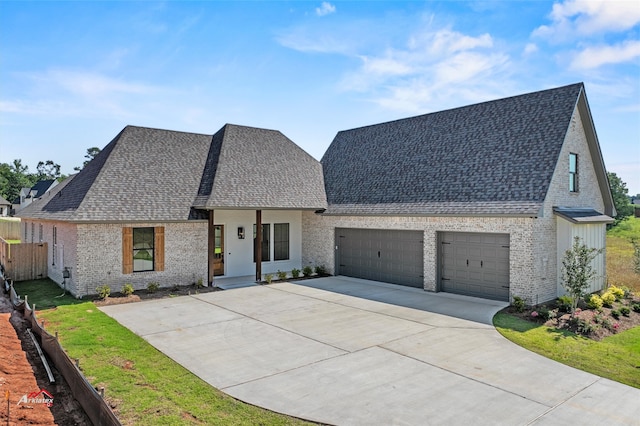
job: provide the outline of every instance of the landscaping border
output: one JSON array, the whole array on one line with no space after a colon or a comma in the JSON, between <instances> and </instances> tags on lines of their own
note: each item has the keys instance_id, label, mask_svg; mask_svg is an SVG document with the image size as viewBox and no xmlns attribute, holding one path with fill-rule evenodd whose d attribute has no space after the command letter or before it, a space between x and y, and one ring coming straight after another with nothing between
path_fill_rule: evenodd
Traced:
<instances>
[{"instance_id":1,"label":"landscaping border","mask_svg":"<svg viewBox=\"0 0 640 426\"><path fill-rule=\"evenodd\" d=\"M10 300L15 309L22 312L23 316L30 321L32 329L41 339L42 347L67 382L75 399L79 402L86 414L94 425L121 426L120 422L103 398L89 382L72 359L71 360L59 343L57 337L50 334L38 323L35 312L29 305L26 299L21 301L11 283L10 288Z\"/></svg>"}]
</instances>

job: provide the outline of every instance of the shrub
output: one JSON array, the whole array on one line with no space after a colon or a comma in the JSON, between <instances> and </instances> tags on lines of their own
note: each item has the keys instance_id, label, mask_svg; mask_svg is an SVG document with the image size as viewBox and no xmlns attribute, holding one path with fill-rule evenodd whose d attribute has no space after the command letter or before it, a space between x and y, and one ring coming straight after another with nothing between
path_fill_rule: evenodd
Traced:
<instances>
[{"instance_id":1,"label":"shrub","mask_svg":"<svg viewBox=\"0 0 640 426\"><path fill-rule=\"evenodd\" d=\"M196 288L200 288L204 287L204 282L203 278L199 278L196 282L195 284Z\"/></svg>"},{"instance_id":2,"label":"shrub","mask_svg":"<svg viewBox=\"0 0 640 426\"><path fill-rule=\"evenodd\" d=\"M562 312L571 312L572 307L573 305L573 301L571 297L567 295L563 295L558 298L558 309Z\"/></svg>"},{"instance_id":3,"label":"shrub","mask_svg":"<svg viewBox=\"0 0 640 426\"><path fill-rule=\"evenodd\" d=\"M149 282L146 288L148 293L155 293L159 288L159 284L156 282Z\"/></svg>"},{"instance_id":4,"label":"shrub","mask_svg":"<svg viewBox=\"0 0 640 426\"><path fill-rule=\"evenodd\" d=\"M544 306L542 306L537 310L539 319L545 322L554 317L555 315Z\"/></svg>"},{"instance_id":5,"label":"shrub","mask_svg":"<svg viewBox=\"0 0 640 426\"><path fill-rule=\"evenodd\" d=\"M294 268L291 272L292 277L295 279L299 277L301 272L299 269Z\"/></svg>"},{"instance_id":6,"label":"shrub","mask_svg":"<svg viewBox=\"0 0 640 426\"><path fill-rule=\"evenodd\" d=\"M304 266L302 272L304 277L309 277L311 276L313 272L313 268L310 266Z\"/></svg>"},{"instance_id":7,"label":"shrub","mask_svg":"<svg viewBox=\"0 0 640 426\"><path fill-rule=\"evenodd\" d=\"M632 308L634 312L639 312L640 314L640 303L634 303L632 306Z\"/></svg>"},{"instance_id":8,"label":"shrub","mask_svg":"<svg viewBox=\"0 0 640 426\"><path fill-rule=\"evenodd\" d=\"M615 295L607 290L602 294L601 298L603 302L603 305L610 308L615 301L616 299Z\"/></svg>"},{"instance_id":9,"label":"shrub","mask_svg":"<svg viewBox=\"0 0 640 426\"><path fill-rule=\"evenodd\" d=\"M623 306L619 308L619 311L623 316L628 317L629 317L630 313L630 308L626 306Z\"/></svg>"},{"instance_id":10,"label":"shrub","mask_svg":"<svg viewBox=\"0 0 640 426\"><path fill-rule=\"evenodd\" d=\"M610 313L613 318L618 319L619 319L620 315L621 314L619 310L612 310Z\"/></svg>"},{"instance_id":11,"label":"shrub","mask_svg":"<svg viewBox=\"0 0 640 426\"><path fill-rule=\"evenodd\" d=\"M582 298L590 284L591 280L596 276L596 272L590 263L605 250L590 248L581 242L580 237L575 237L574 242L571 249L565 251L562 262L562 285L573 299L572 310L573 312L577 306L578 301Z\"/></svg>"},{"instance_id":12,"label":"shrub","mask_svg":"<svg viewBox=\"0 0 640 426\"><path fill-rule=\"evenodd\" d=\"M315 267L315 272L316 274L321 276L323 275L327 275L326 268L324 265L319 265Z\"/></svg>"},{"instance_id":13,"label":"shrub","mask_svg":"<svg viewBox=\"0 0 640 426\"><path fill-rule=\"evenodd\" d=\"M525 307L525 303L523 299L522 298L518 296L514 296L513 299L512 305L516 311L516 312L520 313L524 312Z\"/></svg>"},{"instance_id":14,"label":"shrub","mask_svg":"<svg viewBox=\"0 0 640 426\"><path fill-rule=\"evenodd\" d=\"M271 284L273 278L273 274L269 274L271 273L265 275L265 281L269 284Z\"/></svg>"},{"instance_id":15,"label":"shrub","mask_svg":"<svg viewBox=\"0 0 640 426\"><path fill-rule=\"evenodd\" d=\"M595 294L591 294L586 301L587 302L587 306L590 310L591 309L598 311L601 311L603 306L603 301L601 297L599 295Z\"/></svg>"},{"instance_id":16,"label":"shrub","mask_svg":"<svg viewBox=\"0 0 640 426\"><path fill-rule=\"evenodd\" d=\"M278 279L282 281L282 280L286 280L287 276L287 272L286 271L282 271L278 270L277 273Z\"/></svg>"},{"instance_id":17,"label":"shrub","mask_svg":"<svg viewBox=\"0 0 640 426\"><path fill-rule=\"evenodd\" d=\"M576 328L576 331L581 334L586 335L591 334L594 330L595 332L596 327L595 325L588 321L577 317L572 318L572 322Z\"/></svg>"},{"instance_id":18,"label":"shrub","mask_svg":"<svg viewBox=\"0 0 640 426\"><path fill-rule=\"evenodd\" d=\"M622 300L620 299L624 298L625 294L624 290L613 285L609 287L607 291L612 293L617 301Z\"/></svg>"},{"instance_id":19,"label":"shrub","mask_svg":"<svg viewBox=\"0 0 640 426\"><path fill-rule=\"evenodd\" d=\"M96 291L99 296L101 299L105 299L108 297L109 297L111 290L109 286L105 284L97 287L96 286Z\"/></svg>"},{"instance_id":20,"label":"shrub","mask_svg":"<svg viewBox=\"0 0 640 426\"><path fill-rule=\"evenodd\" d=\"M122 288L121 291L122 294L126 296L130 296L134 291L133 285L129 283L125 283Z\"/></svg>"}]
</instances>

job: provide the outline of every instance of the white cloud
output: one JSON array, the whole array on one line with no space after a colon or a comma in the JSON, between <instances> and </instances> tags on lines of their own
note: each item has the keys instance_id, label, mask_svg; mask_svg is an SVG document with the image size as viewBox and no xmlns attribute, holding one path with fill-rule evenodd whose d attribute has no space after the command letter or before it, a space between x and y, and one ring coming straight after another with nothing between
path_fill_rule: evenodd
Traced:
<instances>
[{"instance_id":1,"label":"white cloud","mask_svg":"<svg viewBox=\"0 0 640 426\"><path fill-rule=\"evenodd\" d=\"M434 31L424 31L411 37L405 48L389 49L378 55L359 55L362 64L359 69L346 75L342 82L342 89L349 91L370 92L374 102L386 108L396 109L409 112L421 112L435 108L440 109L445 105L459 104L465 101L481 101L495 96L497 86L490 88L497 75L503 75L510 64L507 55L494 49L492 37L488 34L471 36L445 28Z\"/></svg>"},{"instance_id":2,"label":"white cloud","mask_svg":"<svg viewBox=\"0 0 640 426\"><path fill-rule=\"evenodd\" d=\"M552 21L550 25L542 25L533 32L533 36L561 39L571 38L605 32L620 32L628 30L640 23L640 8L636 1L614 0L607 1L581 0L569 0L562 3L555 3L549 16Z\"/></svg>"},{"instance_id":3,"label":"white cloud","mask_svg":"<svg viewBox=\"0 0 640 426\"><path fill-rule=\"evenodd\" d=\"M539 49L537 45L533 43L528 43L525 47L523 53L526 55L532 54L538 51Z\"/></svg>"},{"instance_id":4,"label":"white cloud","mask_svg":"<svg viewBox=\"0 0 640 426\"><path fill-rule=\"evenodd\" d=\"M316 14L319 16L325 16L336 12L336 7L330 3L328 2L322 2L321 6L315 9Z\"/></svg>"},{"instance_id":5,"label":"white cloud","mask_svg":"<svg viewBox=\"0 0 640 426\"><path fill-rule=\"evenodd\" d=\"M607 45L587 47L576 55L571 62L571 69L590 69L597 68L603 65L623 63L633 60L640 57L640 41L627 41L620 44L611 46Z\"/></svg>"}]
</instances>

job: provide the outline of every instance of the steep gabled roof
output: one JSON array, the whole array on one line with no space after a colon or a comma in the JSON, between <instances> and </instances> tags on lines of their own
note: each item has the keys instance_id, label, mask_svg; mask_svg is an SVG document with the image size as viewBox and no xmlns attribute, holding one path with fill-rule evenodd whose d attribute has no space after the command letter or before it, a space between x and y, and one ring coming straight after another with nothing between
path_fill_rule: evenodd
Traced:
<instances>
[{"instance_id":1,"label":"steep gabled roof","mask_svg":"<svg viewBox=\"0 0 640 426\"><path fill-rule=\"evenodd\" d=\"M10 205L12 204L8 202L4 197L0 196L0 205Z\"/></svg>"},{"instance_id":2,"label":"steep gabled roof","mask_svg":"<svg viewBox=\"0 0 640 426\"><path fill-rule=\"evenodd\" d=\"M47 180L41 180L37 182L30 189L27 193L33 198L38 198L45 194L53 186L57 185L57 181L54 179Z\"/></svg>"},{"instance_id":3,"label":"steep gabled roof","mask_svg":"<svg viewBox=\"0 0 640 426\"><path fill-rule=\"evenodd\" d=\"M481 214L536 215L545 199L566 133L583 87L581 83L562 87L345 131L339 132L322 159L329 206L326 214Z\"/></svg>"},{"instance_id":4,"label":"steep gabled roof","mask_svg":"<svg viewBox=\"0 0 640 426\"><path fill-rule=\"evenodd\" d=\"M208 155L205 172L193 207L204 209L229 208L274 209L326 209L326 200L322 170L320 163L278 131L226 124L214 137Z\"/></svg>"},{"instance_id":5,"label":"steep gabled roof","mask_svg":"<svg viewBox=\"0 0 640 426\"><path fill-rule=\"evenodd\" d=\"M82 222L109 221L180 221L205 217L194 209L231 208L299 208L316 209L326 207L321 167L319 163L278 132L227 125L215 136L129 126L124 129L79 173L54 189L49 196L30 205L17 215L23 217ZM253 176L242 176L246 172Z\"/></svg>"}]
</instances>

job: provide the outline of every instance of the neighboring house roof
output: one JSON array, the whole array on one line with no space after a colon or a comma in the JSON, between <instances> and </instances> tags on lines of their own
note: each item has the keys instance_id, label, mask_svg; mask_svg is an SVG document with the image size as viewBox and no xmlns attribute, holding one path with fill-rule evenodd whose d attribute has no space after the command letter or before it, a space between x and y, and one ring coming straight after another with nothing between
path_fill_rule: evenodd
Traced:
<instances>
[{"instance_id":1,"label":"neighboring house roof","mask_svg":"<svg viewBox=\"0 0 640 426\"><path fill-rule=\"evenodd\" d=\"M53 179L48 180L42 180L35 183L27 192L27 197L38 198L44 195L50 189L58 184L57 180Z\"/></svg>"},{"instance_id":2,"label":"neighboring house roof","mask_svg":"<svg viewBox=\"0 0 640 426\"><path fill-rule=\"evenodd\" d=\"M304 157L296 145L278 132L231 125L227 125L213 136L209 135L127 126L90 162L74 177L65 181L52 196L26 207L17 216L82 222L107 221L179 221L206 217L196 211L193 206L204 209L221 208L300 208L317 209L326 207L321 165L311 157Z\"/></svg>"},{"instance_id":3,"label":"neighboring house roof","mask_svg":"<svg viewBox=\"0 0 640 426\"><path fill-rule=\"evenodd\" d=\"M590 148L603 195L611 210L613 205L603 164L585 97L582 83L567 86L345 131L339 132L322 159L329 206L325 214L493 215L497 214L537 216L546 196L574 110L579 106L584 120L586 116L585 130L590 141Z\"/></svg>"},{"instance_id":4,"label":"neighboring house roof","mask_svg":"<svg viewBox=\"0 0 640 426\"><path fill-rule=\"evenodd\" d=\"M9 203L6 199L1 196L0 197L0 205L9 205L10 207L11 203Z\"/></svg>"}]
</instances>

